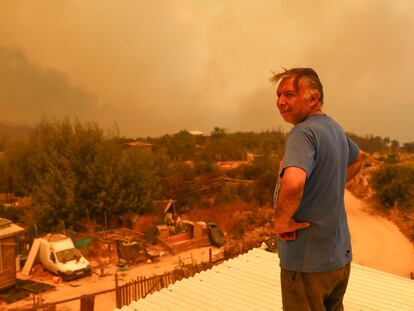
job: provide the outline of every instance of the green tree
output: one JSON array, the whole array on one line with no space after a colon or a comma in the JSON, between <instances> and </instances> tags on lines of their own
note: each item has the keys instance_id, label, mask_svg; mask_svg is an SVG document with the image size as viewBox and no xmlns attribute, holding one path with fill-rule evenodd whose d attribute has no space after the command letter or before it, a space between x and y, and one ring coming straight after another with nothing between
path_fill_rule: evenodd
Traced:
<instances>
[{"instance_id":1,"label":"green tree","mask_svg":"<svg viewBox=\"0 0 414 311\"><path fill-rule=\"evenodd\" d=\"M158 194L158 158L137 149L129 148L123 145L116 128L106 134L95 122L81 122L77 120L64 119L51 121L47 120L42 121L34 130L27 144L17 145L6 152L3 170L9 172L23 194L32 195L35 209L35 221L45 230L50 230L59 227L72 225L82 218L91 216L98 217L105 213L110 214L120 214L131 211L142 213L150 211L152 196Z\"/></svg>"}]
</instances>

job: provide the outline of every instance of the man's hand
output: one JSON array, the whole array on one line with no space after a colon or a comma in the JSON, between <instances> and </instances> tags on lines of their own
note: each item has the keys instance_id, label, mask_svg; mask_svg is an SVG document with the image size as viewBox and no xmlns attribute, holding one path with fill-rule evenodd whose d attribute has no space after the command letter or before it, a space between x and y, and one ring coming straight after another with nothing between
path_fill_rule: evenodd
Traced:
<instances>
[{"instance_id":1,"label":"man's hand","mask_svg":"<svg viewBox=\"0 0 414 311\"><path fill-rule=\"evenodd\" d=\"M349 165L348 166L347 171L347 175L346 182L348 182L356 176L361 169L364 162L366 158L366 154L361 150L360 149L357 157L355 161Z\"/></svg>"},{"instance_id":2,"label":"man's hand","mask_svg":"<svg viewBox=\"0 0 414 311\"><path fill-rule=\"evenodd\" d=\"M292 219L283 222L281 221L275 221L274 226L275 226L275 230L279 237L283 240L296 240L296 231L302 229L308 228L311 224L308 222L303 222L299 223Z\"/></svg>"},{"instance_id":3,"label":"man's hand","mask_svg":"<svg viewBox=\"0 0 414 311\"><path fill-rule=\"evenodd\" d=\"M278 234L278 237L283 240L287 241L291 241L296 240L296 231L292 232L287 232Z\"/></svg>"}]
</instances>

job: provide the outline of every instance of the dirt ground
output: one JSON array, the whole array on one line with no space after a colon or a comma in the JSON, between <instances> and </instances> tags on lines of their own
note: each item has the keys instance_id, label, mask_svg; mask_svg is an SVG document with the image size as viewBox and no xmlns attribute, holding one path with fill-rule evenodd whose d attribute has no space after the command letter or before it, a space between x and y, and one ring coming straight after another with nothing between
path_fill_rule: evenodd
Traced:
<instances>
[{"instance_id":1,"label":"dirt ground","mask_svg":"<svg viewBox=\"0 0 414 311\"><path fill-rule=\"evenodd\" d=\"M209 249L212 249L213 255L219 252L219 249L213 246L208 246L180 253L174 256L169 254L160 257L160 261L152 263L142 263L136 266L131 267L125 271L117 271L117 265L110 265L105 270L104 277L100 277L96 274L69 282L64 282L57 284L53 284L53 275L46 272L41 273L35 280L52 284L56 286L55 290L45 292L41 295L41 299L46 303L54 302L74 297L80 296L84 294L93 293L110 289L115 288L115 273L118 273L119 284L123 284L130 280L135 279L140 276L146 276L159 275L172 270L178 265L180 260L189 263L192 261L197 263L209 261ZM106 311L115 309L115 291L110 293L99 295L95 297L95 310ZM27 299L7 305L0 305L0 310L12 310L33 307L33 297L29 296ZM74 301L57 305L57 311L71 311L80 309L80 299ZM25 278L19 272L17 278Z\"/></svg>"},{"instance_id":2,"label":"dirt ground","mask_svg":"<svg viewBox=\"0 0 414 311\"><path fill-rule=\"evenodd\" d=\"M360 264L387 272L403 276L408 278L414 270L414 251L413 244L403 235L395 224L385 218L369 213L369 209L365 203L346 191L345 198L353 248L354 262ZM46 292L40 297L46 302L52 302L113 288L115 284L115 271L119 275L120 285L139 276L149 276L170 271L179 264L179 260L191 261L191 257L198 262L207 262L209 258L209 249L213 248L213 254L218 252L218 248L210 247L204 247L181 253L175 256L169 254L162 256L160 262L150 263L143 263L123 271L117 271L116 265L110 265L105 270L105 277L100 277L96 274L74 281L55 284L56 290ZM107 311L115 309L115 292L95 296L95 310ZM11 310L21 308L28 308L32 306L33 297L8 305L0 305L0 310ZM80 310L80 300L71 302L57 305L57 310L63 311ZM37 280L53 284L53 276L47 273L40 273ZM19 273L18 278L24 278ZM91 262L93 266L98 263Z\"/></svg>"}]
</instances>

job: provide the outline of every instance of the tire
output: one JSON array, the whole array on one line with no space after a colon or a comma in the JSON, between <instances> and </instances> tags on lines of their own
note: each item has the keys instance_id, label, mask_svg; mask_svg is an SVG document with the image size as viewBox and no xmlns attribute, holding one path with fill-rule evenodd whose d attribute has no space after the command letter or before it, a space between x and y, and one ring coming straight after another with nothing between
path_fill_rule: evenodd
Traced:
<instances>
[{"instance_id":1,"label":"tire","mask_svg":"<svg viewBox=\"0 0 414 311\"><path fill-rule=\"evenodd\" d=\"M213 223L209 223L208 226L208 232L211 244L215 246L220 247L224 245L225 243L225 237L223 232L217 225Z\"/></svg>"}]
</instances>

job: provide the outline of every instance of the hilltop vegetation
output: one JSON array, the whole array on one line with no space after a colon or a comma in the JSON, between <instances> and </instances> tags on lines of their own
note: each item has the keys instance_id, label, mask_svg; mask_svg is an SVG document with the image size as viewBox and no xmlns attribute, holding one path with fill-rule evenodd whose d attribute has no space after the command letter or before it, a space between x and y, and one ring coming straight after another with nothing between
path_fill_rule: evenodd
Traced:
<instances>
[{"instance_id":1,"label":"hilltop vegetation","mask_svg":"<svg viewBox=\"0 0 414 311\"><path fill-rule=\"evenodd\" d=\"M132 141L121 137L116 128L105 131L93 122L82 123L76 120L65 119L61 121L44 120L35 127L27 140L7 144L0 162L0 174L5 177L0 182L0 192L4 193L11 192L18 196L30 196L32 200L32 207L26 209L24 214L3 207L3 215L19 222L36 223L40 231L58 230L72 226L80 219L94 219L99 223L103 223L103 218L133 212L143 215L153 211L153 200L171 198L177 200L177 207L182 211L201 206L206 207L218 202L226 202L239 196L250 202L256 200L262 204L270 204L272 189L255 189L264 186L273 187L275 176L273 168L277 166L286 135L278 132L226 134L222 129L214 129L210 137L196 137L185 131L156 138L144 138L138 140L150 144L148 148L131 147L127 143ZM248 152L256 152L260 155L250 162L248 167L224 172L218 169L217 161L245 160ZM258 184L248 188L243 184L232 187L223 182L226 176L234 178L258 180Z\"/></svg>"},{"instance_id":2,"label":"hilltop vegetation","mask_svg":"<svg viewBox=\"0 0 414 311\"><path fill-rule=\"evenodd\" d=\"M33 204L23 212L0 206L0 217L7 217L21 223L37 224L39 231L61 230L75 225L81 219L87 219L102 223L106 219L132 212L142 215L154 213L154 200L175 199L179 213L216 208L234 202L246 202L242 210L251 207L252 212L240 211L238 219L233 219L231 226L236 234L240 236L259 218L260 227L272 204L272 196L278 166L283 154L287 134L280 131L268 131L260 133L246 132L231 133L217 127L207 136L195 136L184 130L174 134L155 138L151 137L132 139L121 137L117 129L103 130L96 123L66 119L54 121L43 120L23 139L0 138L3 153L0 159L0 192L4 193L11 192L19 196L30 196ZM371 197L384 209L398 208L409 213L413 211L414 193L414 169L409 159L410 152L414 152L414 143L400 145L397 141L373 136L360 137L354 134L349 134L361 147L372 155L364 168L365 184L354 183L351 190L366 194L372 189ZM128 144L137 141L141 144Z\"/></svg>"}]
</instances>

